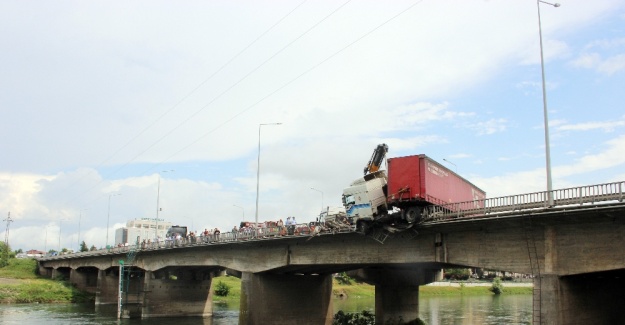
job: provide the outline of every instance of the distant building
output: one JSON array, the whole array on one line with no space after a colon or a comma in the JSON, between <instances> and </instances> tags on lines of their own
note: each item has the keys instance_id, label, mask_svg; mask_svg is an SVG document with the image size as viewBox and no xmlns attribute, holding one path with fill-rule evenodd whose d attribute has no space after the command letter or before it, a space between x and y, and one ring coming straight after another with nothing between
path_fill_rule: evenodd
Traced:
<instances>
[{"instance_id":1,"label":"distant building","mask_svg":"<svg viewBox=\"0 0 625 325\"><path fill-rule=\"evenodd\" d=\"M165 236L168 229L172 226L172 222L167 222L163 219L147 218L141 218L127 221L126 227L116 229L115 234L115 245L128 243L132 245L136 242L138 237L139 242L143 241L144 239L154 241L157 235L162 240Z\"/></svg>"}]
</instances>

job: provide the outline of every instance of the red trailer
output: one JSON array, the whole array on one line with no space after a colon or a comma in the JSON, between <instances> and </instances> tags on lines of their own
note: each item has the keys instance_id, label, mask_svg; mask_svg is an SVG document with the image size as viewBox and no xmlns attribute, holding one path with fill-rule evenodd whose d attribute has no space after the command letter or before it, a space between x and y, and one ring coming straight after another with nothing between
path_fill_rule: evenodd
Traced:
<instances>
[{"instance_id":1,"label":"red trailer","mask_svg":"<svg viewBox=\"0 0 625 325\"><path fill-rule=\"evenodd\" d=\"M388 176L387 203L392 206L396 206L403 209L412 206L439 205L457 202L476 201L476 207L481 207L483 201L478 201L485 198L485 192L465 179L425 155L417 155L393 158L388 158Z\"/></svg>"}]
</instances>

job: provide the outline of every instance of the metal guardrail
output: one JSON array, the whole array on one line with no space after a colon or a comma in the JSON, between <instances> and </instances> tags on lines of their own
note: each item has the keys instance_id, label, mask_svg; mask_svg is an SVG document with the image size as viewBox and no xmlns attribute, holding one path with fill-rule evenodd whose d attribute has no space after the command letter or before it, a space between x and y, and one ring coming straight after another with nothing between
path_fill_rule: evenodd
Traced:
<instances>
[{"instance_id":1,"label":"metal guardrail","mask_svg":"<svg viewBox=\"0 0 625 325\"><path fill-rule=\"evenodd\" d=\"M52 256L47 256L39 258L38 260L51 260L80 257L99 256L109 254L126 254L131 251L138 253L146 251L172 249L186 247L215 245L231 243L238 243L279 239L303 237L310 237L324 235L330 235L338 233L348 233L356 231L352 228L340 228L319 226L311 227L310 224L297 224L290 231L288 226L251 229L249 228L234 232L227 232L205 236L200 236L175 239L169 239L151 242L140 243L139 245L129 245L113 246L108 248L91 251L71 253Z\"/></svg>"},{"instance_id":2,"label":"metal guardrail","mask_svg":"<svg viewBox=\"0 0 625 325\"><path fill-rule=\"evenodd\" d=\"M561 189L551 191L554 201L554 206L549 206L548 191L491 198L433 206L428 206L424 211L424 221L426 222L446 220L452 218L473 217L484 215L518 211L575 205L592 204L599 202L605 202L614 201L623 202L625 186L625 181L609 183Z\"/></svg>"},{"instance_id":3,"label":"metal guardrail","mask_svg":"<svg viewBox=\"0 0 625 325\"><path fill-rule=\"evenodd\" d=\"M244 229L237 232L231 232L171 240L164 240L128 246L118 246L87 252L72 253L63 255L42 257L38 260L71 258L126 253L135 249L138 253L142 251L232 243L312 236L356 232L352 226L342 227L338 224L331 226L322 226L312 231L309 224L297 224L292 234L287 231L287 226L252 229ZM471 218L496 214L515 212L526 210L551 208L548 204L548 191L538 192L439 205L426 207L424 211L424 222L438 222L461 218ZM573 205L594 204L598 202L623 201L625 197L625 181L553 190L554 207L560 207Z\"/></svg>"}]
</instances>

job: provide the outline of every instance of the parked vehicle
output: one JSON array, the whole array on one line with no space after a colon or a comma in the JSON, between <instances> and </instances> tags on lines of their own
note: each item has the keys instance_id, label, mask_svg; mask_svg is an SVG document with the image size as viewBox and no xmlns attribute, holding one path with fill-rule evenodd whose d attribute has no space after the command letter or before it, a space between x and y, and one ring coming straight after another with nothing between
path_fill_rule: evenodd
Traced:
<instances>
[{"instance_id":1,"label":"parked vehicle","mask_svg":"<svg viewBox=\"0 0 625 325\"><path fill-rule=\"evenodd\" d=\"M186 226L182 226L176 225L175 226L171 226L168 230L166 236L169 237L175 236L179 234L182 238L187 238L187 234L188 234Z\"/></svg>"},{"instance_id":2,"label":"parked vehicle","mask_svg":"<svg viewBox=\"0 0 625 325\"><path fill-rule=\"evenodd\" d=\"M344 189L342 198L348 219L360 232L367 233L371 227L377 224L391 226L396 230L408 228L421 221L424 207L431 205L438 205L455 202L474 201L477 208L482 204L480 200L485 199L485 192L454 172L423 154L403 157L389 158L387 164L388 172L379 169L389 148L384 143L375 149L371 159L365 168L365 175L351 183L349 187Z\"/></svg>"}]
</instances>

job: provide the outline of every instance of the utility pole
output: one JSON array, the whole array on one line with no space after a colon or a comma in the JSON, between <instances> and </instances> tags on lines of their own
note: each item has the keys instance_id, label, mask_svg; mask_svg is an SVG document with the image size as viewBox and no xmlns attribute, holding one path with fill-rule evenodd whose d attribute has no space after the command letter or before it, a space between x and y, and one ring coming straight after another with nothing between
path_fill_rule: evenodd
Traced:
<instances>
[{"instance_id":1,"label":"utility pole","mask_svg":"<svg viewBox=\"0 0 625 325\"><path fill-rule=\"evenodd\" d=\"M8 250L9 244L9 231L10 223L13 222L13 221L10 216L10 210L8 213L8 217L2 221L6 221L7 225L6 223L5 241L4 241L7 248Z\"/></svg>"}]
</instances>

